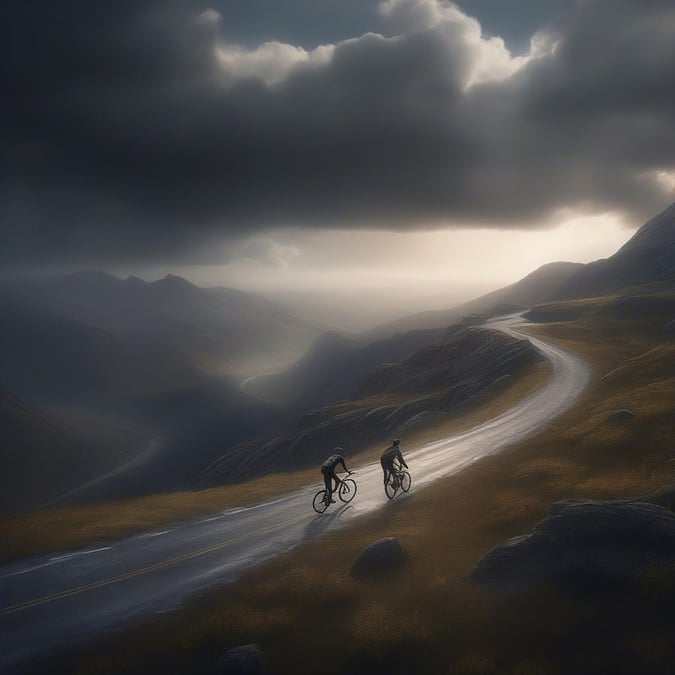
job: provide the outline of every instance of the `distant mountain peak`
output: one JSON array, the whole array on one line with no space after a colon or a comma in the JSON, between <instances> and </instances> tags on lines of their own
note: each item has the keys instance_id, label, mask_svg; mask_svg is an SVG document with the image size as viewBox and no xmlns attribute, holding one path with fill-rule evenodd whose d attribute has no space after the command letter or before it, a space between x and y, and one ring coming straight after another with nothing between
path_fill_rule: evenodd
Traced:
<instances>
[{"instance_id":1,"label":"distant mountain peak","mask_svg":"<svg viewBox=\"0 0 675 675\"><path fill-rule=\"evenodd\" d=\"M155 283L171 284L183 286L194 286L184 278L180 276L169 273Z\"/></svg>"},{"instance_id":2,"label":"distant mountain peak","mask_svg":"<svg viewBox=\"0 0 675 675\"><path fill-rule=\"evenodd\" d=\"M194 285L182 277L168 273L162 278L151 283L150 286L161 289L171 291L191 291L198 290L198 287Z\"/></svg>"},{"instance_id":3,"label":"distant mountain peak","mask_svg":"<svg viewBox=\"0 0 675 675\"><path fill-rule=\"evenodd\" d=\"M141 278L134 275L130 275L125 279L125 283L129 284L130 285L135 285L139 286L142 285L146 285L146 282L142 279Z\"/></svg>"}]
</instances>

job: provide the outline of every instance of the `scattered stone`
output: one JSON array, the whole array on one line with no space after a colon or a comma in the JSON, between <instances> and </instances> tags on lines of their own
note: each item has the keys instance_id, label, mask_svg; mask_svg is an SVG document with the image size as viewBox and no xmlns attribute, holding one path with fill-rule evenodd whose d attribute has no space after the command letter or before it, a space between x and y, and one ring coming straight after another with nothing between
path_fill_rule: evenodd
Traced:
<instances>
[{"instance_id":1,"label":"scattered stone","mask_svg":"<svg viewBox=\"0 0 675 675\"><path fill-rule=\"evenodd\" d=\"M493 590L503 592L517 592L542 583L548 583L573 592L598 592L637 583L643 570L650 564L662 563L668 566L675 566L675 513L660 505L629 500L607 501L568 501L554 503L548 516L529 534L514 538L492 549L470 572L470 579Z\"/></svg>"},{"instance_id":2,"label":"scattered stone","mask_svg":"<svg viewBox=\"0 0 675 675\"><path fill-rule=\"evenodd\" d=\"M266 672L261 649L257 644L248 644L235 647L227 651L224 655L218 662L214 675L265 675Z\"/></svg>"},{"instance_id":3,"label":"scattered stone","mask_svg":"<svg viewBox=\"0 0 675 675\"><path fill-rule=\"evenodd\" d=\"M408 560L408 555L405 553L397 539L393 537L386 537L378 540L372 543L362 550L353 565L350 571L350 576L357 578L364 578L371 577L394 570L402 566Z\"/></svg>"},{"instance_id":4,"label":"scattered stone","mask_svg":"<svg viewBox=\"0 0 675 675\"><path fill-rule=\"evenodd\" d=\"M607 417L608 421L614 424L624 424L628 422L634 418L636 414L632 411L627 409L622 409L618 410L614 410L609 413Z\"/></svg>"}]
</instances>

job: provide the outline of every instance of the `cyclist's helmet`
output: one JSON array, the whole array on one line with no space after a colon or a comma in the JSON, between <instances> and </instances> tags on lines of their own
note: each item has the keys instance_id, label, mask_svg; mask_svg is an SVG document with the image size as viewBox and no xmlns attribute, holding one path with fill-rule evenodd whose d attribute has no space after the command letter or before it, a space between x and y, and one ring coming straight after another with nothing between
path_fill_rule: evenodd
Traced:
<instances>
[{"instance_id":1,"label":"cyclist's helmet","mask_svg":"<svg viewBox=\"0 0 675 675\"><path fill-rule=\"evenodd\" d=\"M398 446L400 444L400 440L397 438L393 440L393 445Z\"/></svg>"},{"instance_id":2,"label":"cyclist's helmet","mask_svg":"<svg viewBox=\"0 0 675 675\"><path fill-rule=\"evenodd\" d=\"M334 453L344 457L344 451L342 447L335 447L334 449Z\"/></svg>"}]
</instances>

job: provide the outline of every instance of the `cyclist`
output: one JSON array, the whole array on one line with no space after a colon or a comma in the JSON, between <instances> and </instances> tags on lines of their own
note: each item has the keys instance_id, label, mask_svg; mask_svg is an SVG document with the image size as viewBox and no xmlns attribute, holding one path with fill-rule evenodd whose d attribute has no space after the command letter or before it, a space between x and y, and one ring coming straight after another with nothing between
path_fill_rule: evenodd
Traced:
<instances>
[{"instance_id":1,"label":"cyclist","mask_svg":"<svg viewBox=\"0 0 675 675\"><path fill-rule=\"evenodd\" d=\"M409 468L403 457L400 450L400 439L394 439L391 446L384 451L380 459L384 477L384 485L386 485L390 474L393 474L395 469L394 462L398 461L400 469L402 467Z\"/></svg>"},{"instance_id":2,"label":"cyclist","mask_svg":"<svg viewBox=\"0 0 675 675\"><path fill-rule=\"evenodd\" d=\"M332 497L333 489L333 485L332 480L335 480L335 490L342 481L338 477L335 472L336 467L341 464L345 472L350 473L346 466L344 457L342 453L343 449L340 447L335 447L333 455L326 459L321 466L321 472L323 476L326 490L326 503L336 503Z\"/></svg>"}]
</instances>

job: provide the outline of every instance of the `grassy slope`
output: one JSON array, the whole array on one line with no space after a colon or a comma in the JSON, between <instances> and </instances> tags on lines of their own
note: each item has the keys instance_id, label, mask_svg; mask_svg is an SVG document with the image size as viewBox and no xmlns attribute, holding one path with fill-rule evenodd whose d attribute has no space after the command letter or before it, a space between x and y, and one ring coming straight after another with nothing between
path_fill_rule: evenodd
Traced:
<instances>
[{"instance_id":1,"label":"grassy slope","mask_svg":"<svg viewBox=\"0 0 675 675\"><path fill-rule=\"evenodd\" d=\"M51 413L22 401L0 386L0 512L6 514L46 503L133 460L149 446L153 436L148 430L135 425L102 418L73 417Z\"/></svg>"},{"instance_id":2,"label":"grassy slope","mask_svg":"<svg viewBox=\"0 0 675 675\"><path fill-rule=\"evenodd\" d=\"M569 411L529 439L374 515L351 528L305 546L246 575L238 584L194 600L179 612L147 621L135 630L101 642L62 661L74 673L126 673L211 672L215 658L230 645L259 642L274 673L450 673L667 672L675 666L672 580L653 570L639 591L629 595L573 599L544 590L507 597L495 596L465 582L462 577L489 548L506 538L530 530L556 499L573 497L632 498L649 492L672 480L673 438L675 434L675 403L673 399L675 343L665 344L648 322L625 323L587 319L576 323L538 326L535 331L553 336L582 354L594 366L593 381L580 401ZM396 535L412 557L405 571L368 584L352 581L347 571L362 546L383 535ZM630 406L638 415L629 425L612 426L605 421L608 410ZM660 343L661 349L626 365L627 360L646 354Z\"/></svg>"},{"instance_id":3,"label":"grassy slope","mask_svg":"<svg viewBox=\"0 0 675 675\"><path fill-rule=\"evenodd\" d=\"M258 478L242 484L194 491L161 494L126 500L73 507L48 509L0 519L0 539L3 543L0 553L0 563L36 555L96 544L140 532L172 522L210 514L232 506L256 503L313 482L322 482L317 469L312 469ZM499 393L493 393L471 409L456 413L447 422L420 430L403 439L406 446L415 446L473 426L506 410L516 401L538 388L548 376L549 368L544 363L530 368L515 382ZM371 448L357 456L347 458L350 468L376 459L383 448L378 446Z\"/></svg>"}]
</instances>

